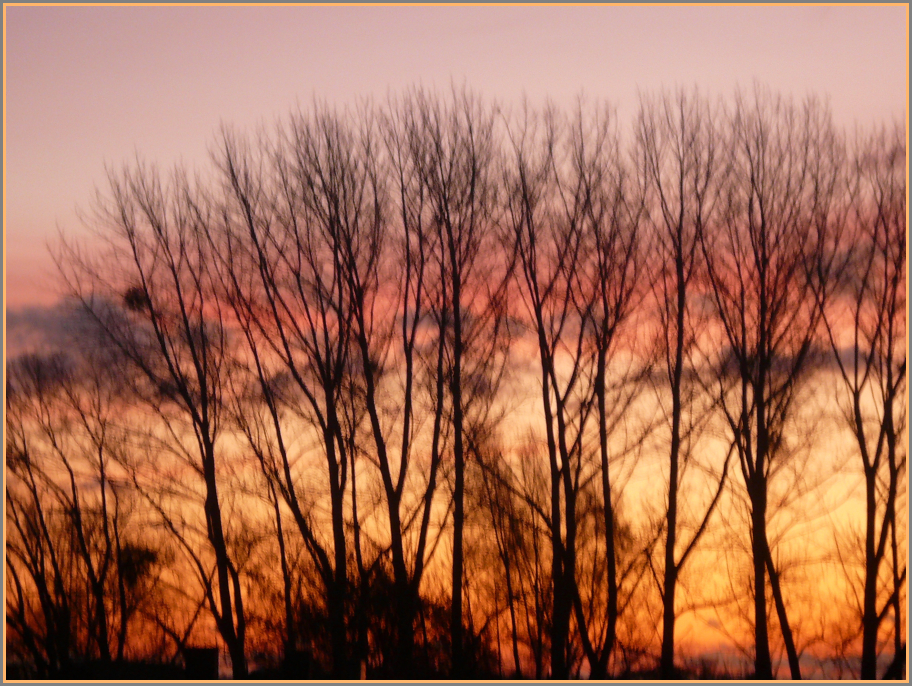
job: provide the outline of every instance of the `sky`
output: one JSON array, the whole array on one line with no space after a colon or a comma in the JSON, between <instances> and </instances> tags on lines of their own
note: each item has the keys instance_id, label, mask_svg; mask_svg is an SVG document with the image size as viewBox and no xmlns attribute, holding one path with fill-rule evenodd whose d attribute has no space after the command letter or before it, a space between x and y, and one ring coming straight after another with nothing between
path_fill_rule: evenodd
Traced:
<instances>
[{"instance_id":1,"label":"sky","mask_svg":"<svg viewBox=\"0 0 912 686\"><path fill-rule=\"evenodd\" d=\"M356 105L361 98L380 100L416 85L445 90L455 83L509 105L526 96L535 104L548 99L568 108L580 94L615 104L624 122L634 117L639 92L696 86L709 95L727 95L756 81L797 98L811 92L828 98L836 124L849 130L905 118L908 100L908 11L905 5L874 7L693 6L351 7L4 7L4 285L8 355L53 341L47 333L74 325L67 308L55 306L60 292L48 248L62 234L76 238L88 232L80 216L89 210L95 188L104 186L106 171L140 157L165 169L179 163L202 168L219 126L224 123L246 131L269 124L315 97L337 105Z\"/></svg>"},{"instance_id":2,"label":"sky","mask_svg":"<svg viewBox=\"0 0 912 686\"><path fill-rule=\"evenodd\" d=\"M208 148L222 122L246 131L271 123L314 97L344 107L367 97L378 100L416 85L446 90L455 82L508 105L526 96L534 103L552 100L568 108L579 94L615 104L623 121L635 115L638 92L693 85L712 95L724 95L757 81L798 98L810 92L828 97L837 124L847 129L905 118L908 96L907 7L898 5L875 7L678 6L366 7L4 7L5 90L4 263L6 305L9 310L50 306L60 297L48 248L60 235L79 236L87 231L79 213L90 208L95 187L104 187L106 165L117 168L138 156L165 169L179 163L202 169Z\"/></svg>"}]
</instances>

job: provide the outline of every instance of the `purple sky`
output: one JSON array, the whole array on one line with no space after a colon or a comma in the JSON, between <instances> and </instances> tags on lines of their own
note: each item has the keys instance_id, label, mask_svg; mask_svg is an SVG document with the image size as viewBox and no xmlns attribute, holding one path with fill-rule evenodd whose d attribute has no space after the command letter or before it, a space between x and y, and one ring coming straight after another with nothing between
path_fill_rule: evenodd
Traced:
<instances>
[{"instance_id":1,"label":"purple sky","mask_svg":"<svg viewBox=\"0 0 912 686\"><path fill-rule=\"evenodd\" d=\"M907 100L907 8L901 5L888 7L179 7L6 7L6 143L5 208L7 305L11 308L54 301L53 268L45 247L61 229L70 235L83 230L75 209L89 207L94 186L103 184L105 163L118 166L137 154L166 168L181 160L200 167L220 121L248 130L281 116L314 96L342 105L419 84L446 89L452 80L503 102L515 102L525 93L536 103L547 97L566 105L580 93L615 103L625 122L635 113L637 91L696 84L710 94L725 94L756 79L786 93L829 95L836 122L849 128L904 116Z\"/></svg>"}]
</instances>

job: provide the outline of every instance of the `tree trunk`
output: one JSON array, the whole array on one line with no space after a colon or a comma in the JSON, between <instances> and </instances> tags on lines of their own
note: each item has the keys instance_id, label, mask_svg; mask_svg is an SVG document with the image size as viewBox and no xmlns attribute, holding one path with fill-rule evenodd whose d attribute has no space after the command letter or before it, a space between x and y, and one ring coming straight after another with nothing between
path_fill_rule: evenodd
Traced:
<instances>
[{"instance_id":1,"label":"tree trunk","mask_svg":"<svg viewBox=\"0 0 912 686\"><path fill-rule=\"evenodd\" d=\"M607 619L606 636L601 655L597 663L594 678L601 679L607 677L607 669L616 638L616 628L619 611L618 602L617 559L615 547L615 531L613 505L609 467L608 438L607 434L606 377L606 351L604 341L599 349L597 375L595 387L598 403L599 435L602 489L603 489L608 596L607 603Z\"/></svg>"},{"instance_id":2,"label":"tree trunk","mask_svg":"<svg viewBox=\"0 0 912 686\"><path fill-rule=\"evenodd\" d=\"M397 603L397 641L396 672L394 676L398 679L409 679L413 673L413 659L415 638L414 627L414 621L417 608L417 600L411 586L407 584L403 587L396 582L397 594L400 596Z\"/></svg>"},{"instance_id":3,"label":"tree trunk","mask_svg":"<svg viewBox=\"0 0 912 686\"><path fill-rule=\"evenodd\" d=\"M453 408L454 454L455 470L454 497L452 589L451 624L451 677L458 678L465 673L466 668L463 641L463 573L464 561L463 557L464 511L464 483L465 461L463 433L464 420L462 403L461 372L463 349L462 333L460 265L457 260L456 248L452 231L449 231L450 259L452 272L454 335L453 366L451 388Z\"/></svg>"},{"instance_id":4,"label":"tree trunk","mask_svg":"<svg viewBox=\"0 0 912 686\"><path fill-rule=\"evenodd\" d=\"M772 666L768 634L765 573L766 565L766 489L762 477L758 474L752 479L750 496L752 507L752 549L754 580L755 640L755 679L773 679Z\"/></svg>"},{"instance_id":5,"label":"tree trunk","mask_svg":"<svg viewBox=\"0 0 912 686\"><path fill-rule=\"evenodd\" d=\"M865 468L866 503L865 562L862 626L862 653L860 678L864 680L876 680L877 640L879 624L877 608L877 583L878 561L875 555L876 481L876 473L873 468Z\"/></svg>"},{"instance_id":6,"label":"tree trunk","mask_svg":"<svg viewBox=\"0 0 912 686\"><path fill-rule=\"evenodd\" d=\"M223 530L215 476L214 456L212 446L207 446L203 467L207 491L205 505L208 534L209 539L215 553L221 620L218 624L220 633L228 648L232 663L233 679L244 679L247 675L245 651L242 638L235 629L235 609L232 603L228 552Z\"/></svg>"},{"instance_id":7,"label":"tree trunk","mask_svg":"<svg viewBox=\"0 0 912 686\"><path fill-rule=\"evenodd\" d=\"M335 443L335 437L338 432L338 422L335 411L331 404L333 400L331 390L326 390L329 424L324 439L327 451L327 461L329 468L334 556L334 574L328 597L329 626L331 635L332 669L333 676L341 680L352 673L347 646L345 604L347 581L347 564L345 527L343 507L344 485L341 479Z\"/></svg>"},{"instance_id":8,"label":"tree trunk","mask_svg":"<svg viewBox=\"0 0 912 686\"><path fill-rule=\"evenodd\" d=\"M662 679L672 680L676 678L676 670L674 665L675 631L675 616L674 601L677 576L677 571L672 564L669 568L666 554L666 567L664 575L663 612L663 630L660 666L660 674Z\"/></svg>"},{"instance_id":9,"label":"tree trunk","mask_svg":"<svg viewBox=\"0 0 912 686\"><path fill-rule=\"evenodd\" d=\"M800 664L791 628L789 623L779 580L779 575L773 564L771 553L767 547L766 562L775 604L786 649L790 670L791 680L801 680Z\"/></svg>"},{"instance_id":10,"label":"tree trunk","mask_svg":"<svg viewBox=\"0 0 912 686\"><path fill-rule=\"evenodd\" d=\"M675 252L676 287L675 336L675 355L672 373L672 419L669 464L668 508L666 520L666 530L663 605L663 633L660 666L660 673L664 679L676 679L674 661L675 637L675 597L678 568L675 558L680 447L681 441L682 397L682 376L684 360L684 334L686 298L686 279L684 262L679 240L674 244L678 247ZM679 224L678 237L682 233Z\"/></svg>"},{"instance_id":11,"label":"tree trunk","mask_svg":"<svg viewBox=\"0 0 912 686\"><path fill-rule=\"evenodd\" d=\"M283 529L279 504L273 484L269 482L269 491L273 505L276 523L277 540L279 548L280 561L283 583L283 600L286 626L285 635L286 657L297 645L292 595L292 584Z\"/></svg>"}]
</instances>

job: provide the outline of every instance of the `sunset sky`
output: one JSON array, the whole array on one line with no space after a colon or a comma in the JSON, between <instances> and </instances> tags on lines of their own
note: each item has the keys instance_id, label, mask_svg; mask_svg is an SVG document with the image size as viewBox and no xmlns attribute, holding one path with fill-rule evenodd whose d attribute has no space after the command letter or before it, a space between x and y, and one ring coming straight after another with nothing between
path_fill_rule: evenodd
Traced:
<instances>
[{"instance_id":1,"label":"sunset sky","mask_svg":"<svg viewBox=\"0 0 912 686\"><path fill-rule=\"evenodd\" d=\"M389 657L351 627L396 628L395 650L410 658L418 601L452 609L450 674L463 669L463 619L486 613L498 632L519 598L554 647L550 669L560 676L577 635L605 635L604 661L582 640L592 674L627 674L627 646L658 646L664 632L660 674L675 673L675 655L744 661L746 675L798 673L779 578L802 646L804 676L825 676L864 641L861 675L906 639L876 616L909 599L898 561L907 549L908 491L892 487L906 479L907 413L905 384L903 307L883 293L906 282L899 246L906 218L898 138L870 136L881 125L898 137L908 116L908 4L872 6L4 6L4 338L7 428L7 474L29 487L7 489L6 502L62 507L81 528L79 505L35 486L32 453L48 484L66 477L76 501L75 454L108 536L107 492L146 498L122 517L142 554L147 525L154 566L175 577L168 588L133 589L180 617L200 589L200 642L221 640L239 679L256 644L272 645L269 594L281 584L287 604L283 650L298 652L293 592L288 559L308 599L323 593L334 675L355 655ZM617 108L621 148L598 117L513 129L510 117L485 119L410 100L378 146L345 149L356 117L304 120L296 149L273 126L314 101L341 109L386 102L416 87L441 95L461 87L510 114L527 100L538 114L548 102L569 115L581 97ZM200 195L179 188L160 205L146 191L176 167L202 179ZM69 302L52 256L63 239L89 248L66 259L83 300ZM108 175L140 165L143 182L107 207ZM101 439L71 422L96 395ZM724 111L712 107L760 85L774 96ZM875 467L861 470L868 430L858 417L881 430ZM128 618L123 580L119 599L84 614L102 616ZM697 87L694 99L648 99L637 128L640 97ZM226 126L248 137L224 137L224 163L214 168L209 152ZM386 625L387 580L412 594L391 602L398 624ZM102 206L117 229L93 236L93 209ZM187 559L165 560L159 536L182 543ZM827 103L841 138L821 120L809 94ZM775 613L772 664L759 618ZM863 528L876 514L881 540L877 559ZM149 213L132 243L132 202ZM884 328L859 344L858 331L874 316ZM512 617L513 664L520 670L519 631ZM876 370L855 389L862 357ZM780 94L806 108L775 110ZM19 550L31 551L29 532L19 525ZM869 499L888 467L891 486ZM605 669L616 638L625 654ZM875 267L894 277L868 286ZM777 605L764 608L764 588L775 590ZM244 603L255 619L245 640ZM55 421L72 444L58 448ZM539 598L550 601L546 632ZM268 154L243 156L246 142ZM121 660L129 621L121 620ZM185 233L159 230L173 220Z\"/></svg>"},{"instance_id":2,"label":"sunset sky","mask_svg":"<svg viewBox=\"0 0 912 686\"><path fill-rule=\"evenodd\" d=\"M106 165L119 166L138 155L167 169L180 161L202 168L208 146L221 122L249 130L287 114L297 103L316 97L338 105L355 104L362 97L381 99L415 85L441 89L464 83L484 96L510 105L526 95L536 104L548 98L565 107L579 94L617 104L622 122L629 123L636 109L637 91L696 85L712 95L725 95L756 80L797 97L811 91L829 97L836 122L845 128L904 118L907 99L907 8L900 5L875 7L565 7L5 7L5 258L6 302L8 309L51 304L58 297L47 247L59 230L73 236L84 230L77 211L89 207L94 187L103 186Z\"/></svg>"}]
</instances>

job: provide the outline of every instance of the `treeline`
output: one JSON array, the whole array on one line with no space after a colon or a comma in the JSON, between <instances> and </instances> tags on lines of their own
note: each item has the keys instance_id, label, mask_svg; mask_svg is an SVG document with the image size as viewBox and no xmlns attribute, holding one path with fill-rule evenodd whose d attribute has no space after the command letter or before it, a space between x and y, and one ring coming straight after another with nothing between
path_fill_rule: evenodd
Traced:
<instances>
[{"instance_id":1,"label":"treeline","mask_svg":"<svg viewBox=\"0 0 912 686\"><path fill-rule=\"evenodd\" d=\"M255 657L309 654L322 675L410 678L503 676L607 678L647 670L664 678L685 677L688 655L675 648L675 621L708 608L731 642L753 661L753 678L773 678L781 661L796 680L814 655L849 677L876 678L879 656L904 655L906 586L906 150L902 126L845 136L818 99L796 102L759 87L724 101L688 91L642 98L635 120L621 124L611 109L582 104L573 112L525 106L509 114L463 90L441 97L418 90L380 106L337 111L319 103L252 137L223 129L205 169L162 172L142 161L111 172L87 219L93 238L60 243L56 255L74 310L69 349L10 360L6 393L7 658L33 677L65 676L85 660L174 659L188 646L221 643L239 679ZM840 510L826 495L859 492L861 507ZM821 578L837 589L838 606L822 608Z\"/></svg>"}]
</instances>

